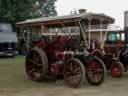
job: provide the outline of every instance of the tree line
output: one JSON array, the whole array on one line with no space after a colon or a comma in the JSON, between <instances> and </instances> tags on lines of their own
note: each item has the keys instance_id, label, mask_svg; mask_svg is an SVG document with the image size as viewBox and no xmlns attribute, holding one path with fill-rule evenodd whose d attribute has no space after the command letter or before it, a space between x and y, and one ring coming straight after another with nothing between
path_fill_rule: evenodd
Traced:
<instances>
[{"instance_id":1,"label":"tree line","mask_svg":"<svg viewBox=\"0 0 128 96\"><path fill-rule=\"evenodd\" d=\"M14 24L17 22L22 21L28 19L39 17L41 17L56 16L57 14L57 13L55 9L55 4L56 0L0 0L0 22L6 22Z\"/></svg>"}]
</instances>

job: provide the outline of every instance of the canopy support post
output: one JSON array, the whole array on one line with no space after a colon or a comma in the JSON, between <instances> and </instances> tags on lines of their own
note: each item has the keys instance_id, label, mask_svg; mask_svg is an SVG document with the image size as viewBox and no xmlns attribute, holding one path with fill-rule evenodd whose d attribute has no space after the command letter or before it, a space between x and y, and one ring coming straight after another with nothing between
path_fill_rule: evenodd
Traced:
<instances>
[{"instance_id":1,"label":"canopy support post","mask_svg":"<svg viewBox=\"0 0 128 96\"><path fill-rule=\"evenodd\" d=\"M91 19L89 19L89 29L88 33L89 31L88 36L88 44L90 50L91 37Z\"/></svg>"},{"instance_id":2,"label":"canopy support post","mask_svg":"<svg viewBox=\"0 0 128 96\"><path fill-rule=\"evenodd\" d=\"M102 38L103 34L102 32L104 31L102 30L103 26L102 21L103 21L101 18L100 23L100 29L101 27L100 36L100 48L103 49L102 45L103 43L103 36Z\"/></svg>"},{"instance_id":3,"label":"canopy support post","mask_svg":"<svg viewBox=\"0 0 128 96\"><path fill-rule=\"evenodd\" d=\"M79 25L83 36L86 47L88 48L90 46L88 46L86 37L84 33L84 30L83 30L81 22L79 20Z\"/></svg>"},{"instance_id":4,"label":"canopy support post","mask_svg":"<svg viewBox=\"0 0 128 96\"><path fill-rule=\"evenodd\" d=\"M29 51L30 45L30 29L28 27L27 34L27 53Z\"/></svg>"},{"instance_id":5,"label":"canopy support post","mask_svg":"<svg viewBox=\"0 0 128 96\"><path fill-rule=\"evenodd\" d=\"M105 42L108 32L107 30L105 33L104 41L103 39L102 49L103 53L105 53L103 49L104 49L104 46Z\"/></svg>"},{"instance_id":6,"label":"canopy support post","mask_svg":"<svg viewBox=\"0 0 128 96\"><path fill-rule=\"evenodd\" d=\"M22 34L23 38L23 40L25 41L25 45L27 49L27 40L25 39L24 30L23 32L23 27L20 27L20 30Z\"/></svg>"}]
</instances>

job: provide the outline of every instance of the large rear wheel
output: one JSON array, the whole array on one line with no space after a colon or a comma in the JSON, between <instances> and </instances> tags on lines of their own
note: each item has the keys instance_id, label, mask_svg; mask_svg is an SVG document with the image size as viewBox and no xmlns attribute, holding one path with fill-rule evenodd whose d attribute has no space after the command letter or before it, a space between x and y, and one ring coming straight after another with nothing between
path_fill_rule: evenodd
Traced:
<instances>
[{"instance_id":1,"label":"large rear wheel","mask_svg":"<svg viewBox=\"0 0 128 96\"><path fill-rule=\"evenodd\" d=\"M79 59L73 58L69 60L68 61L65 65L64 68L64 79L68 86L69 85L70 87L74 87L74 88L78 87L84 83L85 79L85 69L83 64Z\"/></svg>"},{"instance_id":2,"label":"large rear wheel","mask_svg":"<svg viewBox=\"0 0 128 96\"><path fill-rule=\"evenodd\" d=\"M88 82L93 85L100 85L104 80L104 79L106 72L106 68L104 64L99 58L95 57L93 57L93 60L92 58L88 64L86 64L86 77Z\"/></svg>"},{"instance_id":3,"label":"large rear wheel","mask_svg":"<svg viewBox=\"0 0 128 96\"><path fill-rule=\"evenodd\" d=\"M26 57L26 64L25 62L26 72L27 74L30 79L36 81L41 81L46 74L47 74L48 66L48 60L46 55L44 51L39 49L40 48L36 47L34 48L28 52L27 56Z\"/></svg>"}]
</instances>

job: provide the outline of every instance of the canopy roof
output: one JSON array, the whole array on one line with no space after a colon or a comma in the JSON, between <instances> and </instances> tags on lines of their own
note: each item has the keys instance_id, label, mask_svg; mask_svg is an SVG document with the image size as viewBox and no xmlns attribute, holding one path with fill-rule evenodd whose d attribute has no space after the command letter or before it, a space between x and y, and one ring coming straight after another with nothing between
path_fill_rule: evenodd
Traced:
<instances>
[{"instance_id":1,"label":"canopy roof","mask_svg":"<svg viewBox=\"0 0 128 96\"><path fill-rule=\"evenodd\" d=\"M83 13L79 14L74 14L63 16L46 17L45 17L33 19L29 19L21 22L16 23L17 26L45 26L50 27L48 26L52 27L50 26L55 27L61 27L62 25L67 26L76 26L74 25L78 24L78 22L83 20L84 22L85 20L85 24L88 25L90 20L91 22L90 24L92 25L101 24L101 20L102 22L102 24L110 24L114 23L114 19L111 17L104 14L88 13Z\"/></svg>"}]
</instances>

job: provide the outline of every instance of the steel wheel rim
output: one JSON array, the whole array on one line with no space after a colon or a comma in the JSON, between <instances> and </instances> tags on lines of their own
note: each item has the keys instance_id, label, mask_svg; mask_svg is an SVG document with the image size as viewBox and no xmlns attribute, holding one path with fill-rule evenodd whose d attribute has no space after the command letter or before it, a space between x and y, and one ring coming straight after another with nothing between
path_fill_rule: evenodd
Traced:
<instances>
[{"instance_id":1,"label":"steel wheel rim","mask_svg":"<svg viewBox=\"0 0 128 96\"><path fill-rule=\"evenodd\" d=\"M87 74L91 81L95 83L99 82L102 78L103 76L104 71L101 64L97 61L95 60L91 61L88 65L88 68L85 70L87 70Z\"/></svg>"},{"instance_id":2,"label":"steel wheel rim","mask_svg":"<svg viewBox=\"0 0 128 96\"><path fill-rule=\"evenodd\" d=\"M114 63L113 63L111 68L112 76L115 77L119 77L121 73L122 70L120 65L117 63L118 64Z\"/></svg>"},{"instance_id":3,"label":"steel wheel rim","mask_svg":"<svg viewBox=\"0 0 128 96\"><path fill-rule=\"evenodd\" d=\"M27 75L31 78L29 79L35 80L39 80L41 78L42 74L42 66L43 68L41 57L39 53L33 50L31 51L30 51L26 58L26 69Z\"/></svg>"},{"instance_id":4,"label":"steel wheel rim","mask_svg":"<svg viewBox=\"0 0 128 96\"><path fill-rule=\"evenodd\" d=\"M69 61L67 65L66 63L66 67L64 69L64 77L66 81L66 84L67 82L70 86L77 87L78 86L77 83L78 85L81 81L82 74L81 73L81 68L78 62L74 61Z\"/></svg>"}]
</instances>

